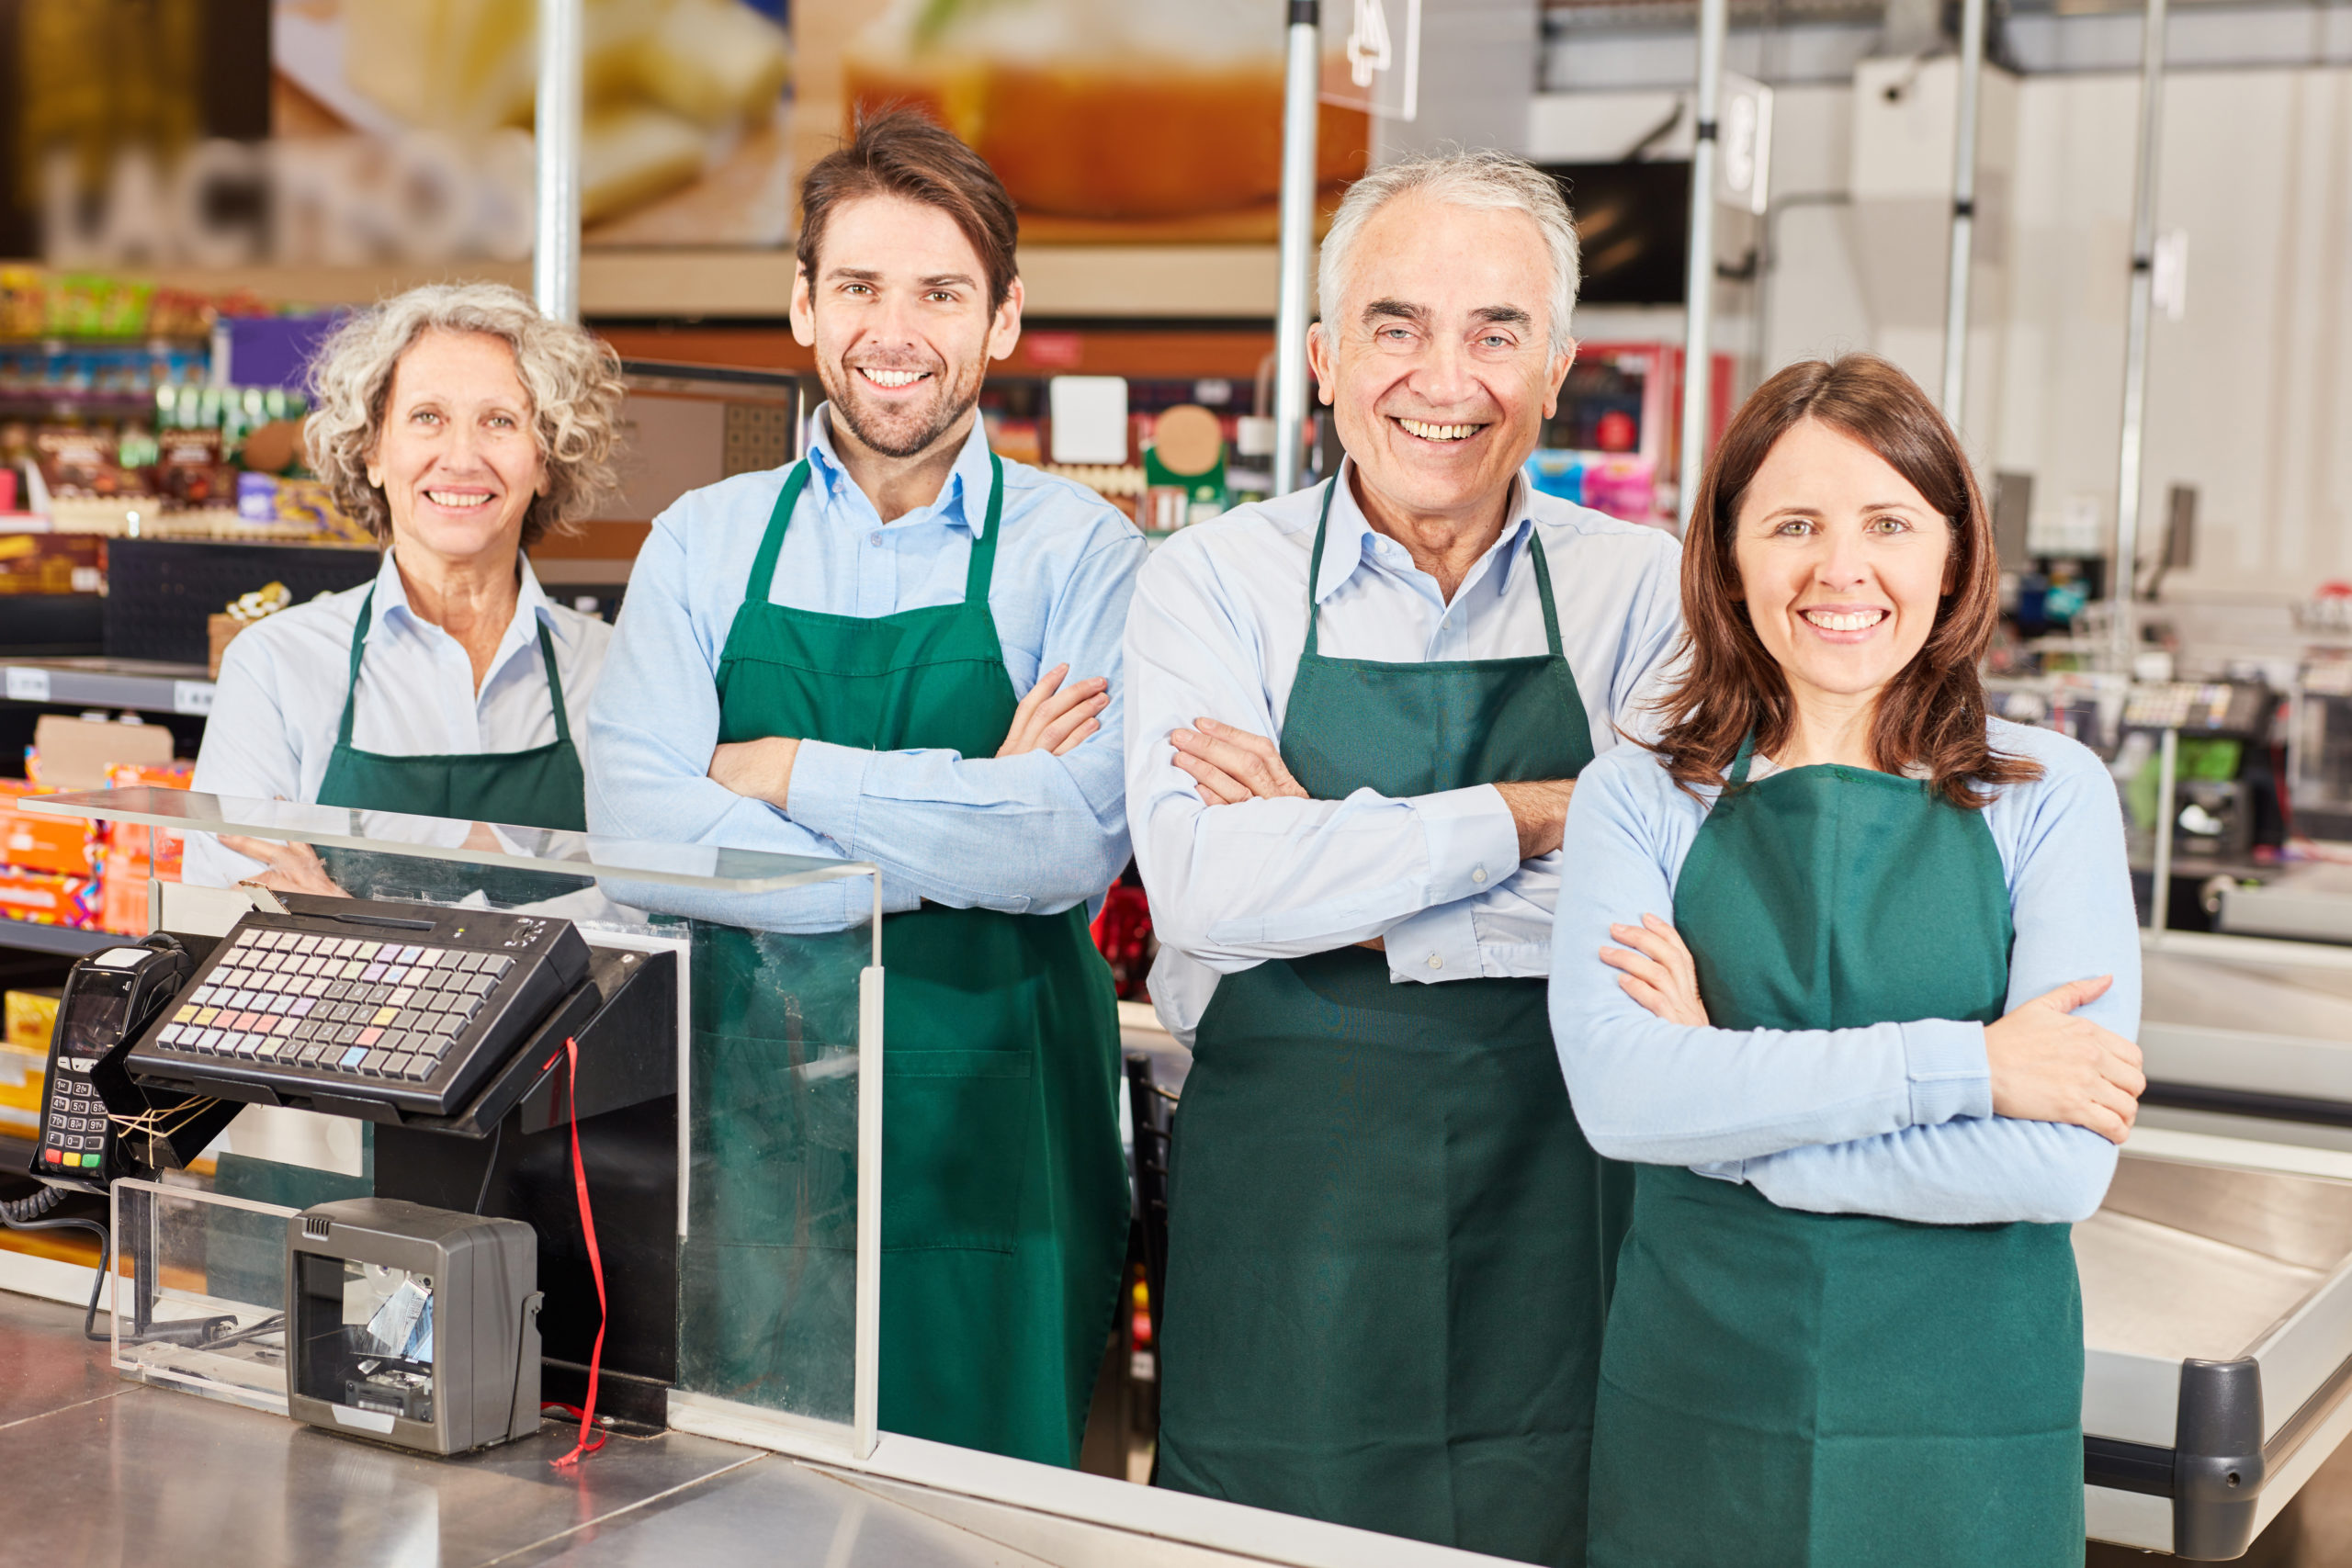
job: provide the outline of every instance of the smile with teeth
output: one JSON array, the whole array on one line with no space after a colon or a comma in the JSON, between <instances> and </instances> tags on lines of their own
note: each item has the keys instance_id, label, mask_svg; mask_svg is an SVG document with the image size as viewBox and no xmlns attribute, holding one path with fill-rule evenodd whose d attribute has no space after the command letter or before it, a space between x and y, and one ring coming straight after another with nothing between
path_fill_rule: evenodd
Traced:
<instances>
[{"instance_id":1,"label":"smile with teeth","mask_svg":"<svg viewBox=\"0 0 2352 1568\"><path fill-rule=\"evenodd\" d=\"M1883 620L1887 613L1884 609L1874 608L1846 612L1821 610L1805 610L1799 612L1808 623L1822 630L1837 632L1852 632L1869 629Z\"/></svg>"},{"instance_id":2,"label":"smile with teeth","mask_svg":"<svg viewBox=\"0 0 2352 1568\"><path fill-rule=\"evenodd\" d=\"M429 489L424 491L426 499L436 506L450 509L468 509L486 503L491 498L489 491L474 490Z\"/></svg>"},{"instance_id":3,"label":"smile with teeth","mask_svg":"<svg viewBox=\"0 0 2352 1568\"><path fill-rule=\"evenodd\" d=\"M1408 434L1426 440L1447 442L1464 440L1484 428L1483 424L1468 423L1437 423L1414 420L1398 416L1396 422Z\"/></svg>"},{"instance_id":4,"label":"smile with teeth","mask_svg":"<svg viewBox=\"0 0 2352 1568\"><path fill-rule=\"evenodd\" d=\"M882 388L894 389L904 388L927 378L930 373L925 371L863 367L858 367L859 373L870 381Z\"/></svg>"}]
</instances>

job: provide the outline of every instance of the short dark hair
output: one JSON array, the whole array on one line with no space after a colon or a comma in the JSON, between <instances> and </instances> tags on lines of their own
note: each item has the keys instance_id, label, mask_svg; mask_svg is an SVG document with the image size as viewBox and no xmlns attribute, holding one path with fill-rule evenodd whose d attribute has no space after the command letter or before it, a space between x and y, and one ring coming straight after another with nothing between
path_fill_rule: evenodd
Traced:
<instances>
[{"instance_id":1,"label":"short dark hair","mask_svg":"<svg viewBox=\"0 0 2352 1568\"><path fill-rule=\"evenodd\" d=\"M796 258L814 284L822 236L832 210L846 202L872 195L893 195L945 211L972 245L985 269L991 312L1002 305L1016 276L1017 218L1010 195L987 162L952 133L914 109L893 107L869 117L861 109L847 141L812 164L803 184Z\"/></svg>"},{"instance_id":2,"label":"short dark hair","mask_svg":"<svg viewBox=\"0 0 2352 1568\"><path fill-rule=\"evenodd\" d=\"M1970 809L1988 804L1985 792L2041 776L2038 763L1995 751L1989 743L1985 698L1977 668L1999 620L1998 569L1990 519L1960 438L1917 384L1891 362L1869 353L1850 353L1833 360L1794 362L1761 384L1733 417L1703 473L1685 536L1681 577L1685 671L1660 703L1658 750L1676 781L1687 789L1719 786L1744 738L1753 734L1756 750L1770 755L1789 738L1794 707L1785 678L1757 634L1743 597L1736 554L1736 521L1748 487L1776 443L1803 421L1816 421L1871 450L1906 480L1951 525L1952 591L1941 599L1927 643L1880 694L1870 738L1873 762L1883 771L1922 766L1946 800Z\"/></svg>"}]
</instances>

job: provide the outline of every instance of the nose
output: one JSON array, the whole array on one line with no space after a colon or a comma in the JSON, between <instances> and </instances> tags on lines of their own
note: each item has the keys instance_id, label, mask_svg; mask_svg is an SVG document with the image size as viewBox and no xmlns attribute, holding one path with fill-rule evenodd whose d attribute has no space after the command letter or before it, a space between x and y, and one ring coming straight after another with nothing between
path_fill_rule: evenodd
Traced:
<instances>
[{"instance_id":1,"label":"nose","mask_svg":"<svg viewBox=\"0 0 2352 1568\"><path fill-rule=\"evenodd\" d=\"M1863 540L1858 531L1832 527L1821 534L1814 572L1816 582L1825 589L1844 590L1859 587L1870 580L1871 572Z\"/></svg>"},{"instance_id":2,"label":"nose","mask_svg":"<svg viewBox=\"0 0 2352 1568\"><path fill-rule=\"evenodd\" d=\"M1465 344L1437 333L1421 351L1408 384L1416 396L1433 408L1457 406L1476 400L1478 389Z\"/></svg>"}]
</instances>

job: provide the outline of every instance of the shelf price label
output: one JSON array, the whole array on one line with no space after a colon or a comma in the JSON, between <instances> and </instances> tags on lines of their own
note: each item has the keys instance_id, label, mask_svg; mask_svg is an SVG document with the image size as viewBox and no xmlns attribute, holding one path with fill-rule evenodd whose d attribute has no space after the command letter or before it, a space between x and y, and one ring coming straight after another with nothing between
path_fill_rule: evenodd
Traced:
<instances>
[{"instance_id":1,"label":"shelf price label","mask_svg":"<svg viewBox=\"0 0 2352 1568\"><path fill-rule=\"evenodd\" d=\"M173 713L183 716L208 716L212 708L216 686L208 682L174 681L173 685Z\"/></svg>"},{"instance_id":2,"label":"shelf price label","mask_svg":"<svg viewBox=\"0 0 2352 1568\"><path fill-rule=\"evenodd\" d=\"M12 702L46 703L51 700L50 671L40 668L11 665L6 668L6 697Z\"/></svg>"}]
</instances>

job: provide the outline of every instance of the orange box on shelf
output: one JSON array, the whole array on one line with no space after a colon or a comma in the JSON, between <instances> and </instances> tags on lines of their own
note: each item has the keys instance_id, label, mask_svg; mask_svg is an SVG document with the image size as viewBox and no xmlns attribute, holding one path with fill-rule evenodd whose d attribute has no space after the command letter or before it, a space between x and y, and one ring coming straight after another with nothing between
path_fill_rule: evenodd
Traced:
<instances>
[{"instance_id":1,"label":"orange box on shelf","mask_svg":"<svg viewBox=\"0 0 2352 1568\"><path fill-rule=\"evenodd\" d=\"M84 877L95 873L97 843L97 825L84 819L29 813L17 807L24 797L49 792L26 781L0 778L0 867Z\"/></svg>"},{"instance_id":2,"label":"orange box on shelf","mask_svg":"<svg viewBox=\"0 0 2352 1568\"><path fill-rule=\"evenodd\" d=\"M72 876L0 867L0 917L33 923L88 930L96 928L101 898L100 880L94 876Z\"/></svg>"},{"instance_id":3,"label":"orange box on shelf","mask_svg":"<svg viewBox=\"0 0 2352 1568\"><path fill-rule=\"evenodd\" d=\"M129 936L144 936L152 928L150 917L150 880L148 863L145 855L126 853L119 845L110 845L102 852L99 880L99 904L97 929ZM156 879L176 883L182 876L176 854L168 864L159 862L154 870Z\"/></svg>"},{"instance_id":4,"label":"orange box on shelf","mask_svg":"<svg viewBox=\"0 0 2352 1568\"><path fill-rule=\"evenodd\" d=\"M44 1036L38 1049L24 1048L13 1044L0 1045L0 1131L28 1136L38 1133L44 1091L48 1041Z\"/></svg>"},{"instance_id":5,"label":"orange box on shelf","mask_svg":"<svg viewBox=\"0 0 2352 1568\"><path fill-rule=\"evenodd\" d=\"M154 839L155 874L164 880L179 880L185 835L168 829L152 829L142 824L119 822L112 825L108 839L114 856L121 856L126 867L136 861L135 874L143 879L151 836ZM107 782L112 788L151 787L185 790L189 787L195 763L182 760L164 764L119 764L108 770ZM107 930L123 929L109 922Z\"/></svg>"}]
</instances>

